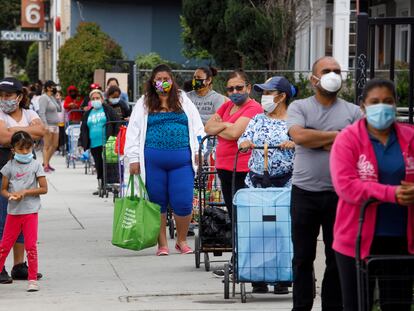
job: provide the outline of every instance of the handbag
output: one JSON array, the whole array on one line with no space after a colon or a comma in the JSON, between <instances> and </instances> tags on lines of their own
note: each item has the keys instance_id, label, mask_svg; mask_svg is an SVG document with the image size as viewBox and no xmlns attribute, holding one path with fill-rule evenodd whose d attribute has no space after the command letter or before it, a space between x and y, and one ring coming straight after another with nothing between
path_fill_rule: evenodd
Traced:
<instances>
[{"instance_id":1,"label":"handbag","mask_svg":"<svg viewBox=\"0 0 414 311\"><path fill-rule=\"evenodd\" d=\"M115 153L116 137L114 136L110 136L107 141L105 145L105 162L108 164L113 164L118 163L118 156L116 152Z\"/></svg>"},{"instance_id":2,"label":"handbag","mask_svg":"<svg viewBox=\"0 0 414 311\"><path fill-rule=\"evenodd\" d=\"M268 145L266 142L264 145L264 173L263 175L250 171L249 173L249 177L252 183L255 188L259 188L280 187L284 187L289 180L292 176L292 173L288 173L283 175L275 176L270 176L268 169Z\"/></svg>"},{"instance_id":3,"label":"handbag","mask_svg":"<svg viewBox=\"0 0 414 311\"><path fill-rule=\"evenodd\" d=\"M133 250L140 250L154 246L157 244L160 228L160 206L149 201L147 191L140 175L138 175L139 189L139 196L135 196L134 181L134 175L130 175L128 186L131 190L130 196L115 199L112 240L112 244L121 248Z\"/></svg>"}]
</instances>

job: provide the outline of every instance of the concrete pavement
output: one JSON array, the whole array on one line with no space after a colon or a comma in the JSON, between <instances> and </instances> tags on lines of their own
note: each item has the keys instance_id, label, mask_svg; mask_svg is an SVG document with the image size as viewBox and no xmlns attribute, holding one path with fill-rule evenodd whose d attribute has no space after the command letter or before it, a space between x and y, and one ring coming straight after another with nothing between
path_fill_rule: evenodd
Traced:
<instances>
[{"instance_id":1,"label":"concrete pavement","mask_svg":"<svg viewBox=\"0 0 414 311\"><path fill-rule=\"evenodd\" d=\"M48 175L49 193L42 198L43 208L40 213L39 236L39 271L45 275L40 282L40 292L30 294L25 291L27 284L23 281L15 281L12 285L0 285L0 310L28 310L32 311L43 310L233 310L291 310L291 294L284 296L277 296L273 294L259 295L249 295L246 305L241 303L238 295L236 299L224 300L222 283L209 272L194 267L194 255L181 255L174 252L174 241L170 240L171 255L167 257L154 257L155 248L137 252L120 249L111 245L111 240L113 205L111 195L107 200L92 195L97 185L95 176L84 174L83 167L79 164L77 169L66 169L62 156L56 156L51 160L57 171ZM323 257L318 259L316 266L317 277L320 281ZM320 310L319 288L314 310ZM6 265L9 272L12 265L10 254ZM213 269L221 264L212 264ZM195 242L191 237L190 246ZM249 284L246 291L252 290ZM318 254L323 250L320 246Z\"/></svg>"}]
</instances>

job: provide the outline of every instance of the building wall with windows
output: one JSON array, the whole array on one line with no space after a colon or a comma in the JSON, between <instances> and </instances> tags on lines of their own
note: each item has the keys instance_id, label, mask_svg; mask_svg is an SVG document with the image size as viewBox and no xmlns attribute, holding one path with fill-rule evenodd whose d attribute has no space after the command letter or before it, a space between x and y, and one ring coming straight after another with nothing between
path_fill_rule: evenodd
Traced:
<instances>
[{"instance_id":1,"label":"building wall with windows","mask_svg":"<svg viewBox=\"0 0 414 311\"><path fill-rule=\"evenodd\" d=\"M310 16L297 32L296 37L295 60L295 70L310 70L314 61L320 57L326 55L334 56L339 62L344 70L352 70L355 66L356 42L356 0L313 0L303 10L311 12ZM371 0L369 8L369 16L373 17L410 16L414 16L414 0ZM385 68L389 65L391 32L390 27L380 26L376 32L376 68ZM396 61L408 62L409 57L410 39L410 31L408 26L396 26L396 46L395 57Z\"/></svg>"}]
</instances>

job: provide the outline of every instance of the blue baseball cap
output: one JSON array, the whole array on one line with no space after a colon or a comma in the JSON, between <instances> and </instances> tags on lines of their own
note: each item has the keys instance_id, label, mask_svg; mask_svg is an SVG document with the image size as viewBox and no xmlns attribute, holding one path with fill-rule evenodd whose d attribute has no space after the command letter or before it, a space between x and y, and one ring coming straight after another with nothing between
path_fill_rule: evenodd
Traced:
<instances>
[{"instance_id":1,"label":"blue baseball cap","mask_svg":"<svg viewBox=\"0 0 414 311\"><path fill-rule=\"evenodd\" d=\"M255 84L253 89L257 92L261 93L264 91L277 91L281 92L286 93L288 98L294 97L297 94L296 89L285 77L279 76L274 76L267 80L265 83L261 84Z\"/></svg>"}]
</instances>

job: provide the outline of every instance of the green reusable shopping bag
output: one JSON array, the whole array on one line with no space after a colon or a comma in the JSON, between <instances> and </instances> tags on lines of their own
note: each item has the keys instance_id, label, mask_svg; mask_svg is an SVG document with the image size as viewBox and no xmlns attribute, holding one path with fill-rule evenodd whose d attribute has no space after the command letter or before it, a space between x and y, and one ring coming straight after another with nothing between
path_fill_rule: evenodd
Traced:
<instances>
[{"instance_id":1,"label":"green reusable shopping bag","mask_svg":"<svg viewBox=\"0 0 414 311\"><path fill-rule=\"evenodd\" d=\"M119 163L118 162L118 156L116 152L115 151L116 140L116 136L110 136L107 141L105 145L105 153L106 163L111 164Z\"/></svg>"},{"instance_id":2,"label":"green reusable shopping bag","mask_svg":"<svg viewBox=\"0 0 414 311\"><path fill-rule=\"evenodd\" d=\"M140 175L138 175L139 187L140 185L139 197L134 194L134 177L132 174L129 179L128 188L131 188L131 195L115 199L113 226L112 244L119 247L134 250L140 250L151 247L157 244L158 237L160 230L160 206L147 200L148 194Z\"/></svg>"}]
</instances>

